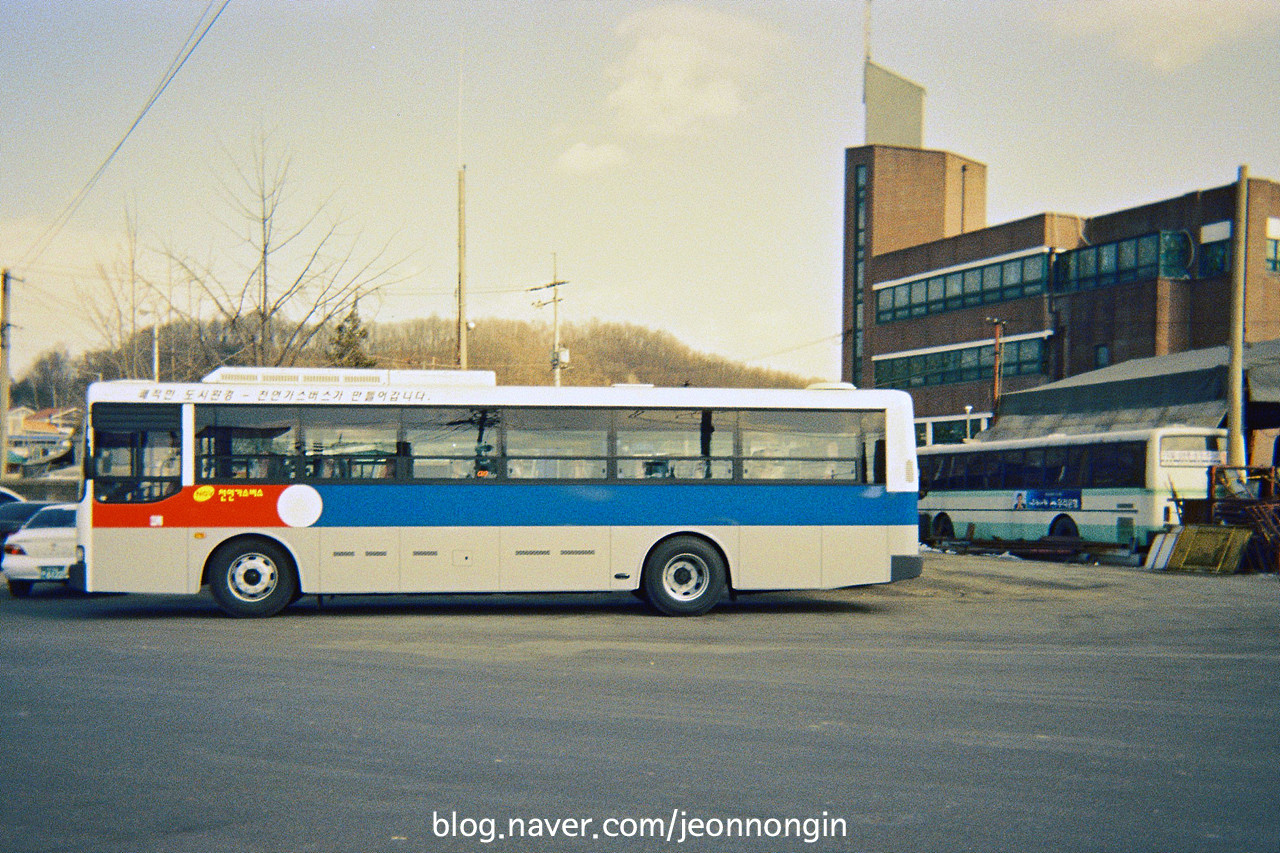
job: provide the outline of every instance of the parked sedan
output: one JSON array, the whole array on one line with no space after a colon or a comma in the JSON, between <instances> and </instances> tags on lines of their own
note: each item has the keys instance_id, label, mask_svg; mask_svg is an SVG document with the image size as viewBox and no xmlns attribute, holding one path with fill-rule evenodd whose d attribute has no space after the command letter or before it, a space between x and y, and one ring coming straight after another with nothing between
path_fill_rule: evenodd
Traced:
<instances>
[{"instance_id":1,"label":"parked sedan","mask_svg":"<svg viewBox=\"0 0 1280 853\"><path fill-rule=\"evenodd\" d=\"M24 597L30 594L34 583L47 581L67 583L69 565L75 560L76 538L76 505L68 503L48 505L38 511L5 542L2 566L12 596Z\"/></svg>"},{"instance_id":2,"label":"parked sedan","mask_svg":"<svg viewBox=\"0 0 1280 853\"><path fill-rule=\"evenodd\" d=\"M0 504L0 545L4 542L8 537L19 529L39 510L52 504L51 502L29 501L13 501Z\"/></svg>"}]
</instances>

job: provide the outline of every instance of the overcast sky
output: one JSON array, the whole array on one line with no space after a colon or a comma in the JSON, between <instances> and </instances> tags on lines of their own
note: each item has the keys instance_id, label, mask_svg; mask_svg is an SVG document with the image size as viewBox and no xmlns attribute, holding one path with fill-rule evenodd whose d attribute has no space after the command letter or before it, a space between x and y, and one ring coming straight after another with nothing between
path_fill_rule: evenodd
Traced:
<instances>
[{"instance_id":1,"label":"overcast sky","mask_svg":"<svg viewBox=\"0 0 1280 853\"><path fill-rule=\"evenodd\" d=\"M381 322L455 311L458 169L466 163L469 315L551 320L524 289L551 280L553 253L565 287L562 318L627 321L668 330L696 349L822 378L838 378L843 204L843 148L862 144L863 4L857 0L725 0L668 4L627 0L425 0L233 0L55 239L36 255L32 248L119 142L210 5L205 1L0 0L6 57L0 71L0 262L23 280L13 286L13 372L57 342L76 350L98 343L82 311L98 284L97 267L119 261L126 208L134 212L144 247L167 245L207 259L229 251L224 186L260 136L291 161L289 211L301 220L322 204L361 251L400 260L404 278L361 314ZM1091 215L1233 181L1241 163L1255 176L1280 179L1280 3L1266 0L874 0L871 45L874 60L926 87L925 144L987 162L990 224L1049 210Z\"/></svg>"}]
</instances>

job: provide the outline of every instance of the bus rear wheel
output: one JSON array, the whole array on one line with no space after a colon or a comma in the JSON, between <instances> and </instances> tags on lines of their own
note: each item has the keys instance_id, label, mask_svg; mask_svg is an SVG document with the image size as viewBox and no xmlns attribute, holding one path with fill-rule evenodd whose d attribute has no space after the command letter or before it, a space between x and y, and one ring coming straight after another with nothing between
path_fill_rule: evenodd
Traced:
<instances>
[{"instance_id":1,"label":"bus rear wheel","mask_svg":"<svg viewBox=\"0 0 1280 853\"><path fill-rule=\"evenodd\" d=\"M1059 515L1053 519L1050 526L1048 536L1055 537L1077 539L1081 537L1077 525L1071 517L1066 515Z\"/></svg>"},{"instance_id":2,"label":"bus rear wheel","mask_svg":"<svg viewBox=\"0 0 1280 853\"><path fill-rule=\"evenodd\" d=\"M726 587L726 567L718 550L705 540L690 536L679 536L665 541L656 546L646 559L642 573L642 586L646 599L660 613L675 616L691 616L705 614L721 599Z\"/></svg>"},{"instance_id":3,"label":"bus rear wheel","mask_svg":"<svg viewBox=\"0 0 1280 853\"><path fill-rule=\"evenodd\" d=\"M219 549L211 559L209 569L209 585L214 598L223 611L232 617L264 617L276 614L294 600L299 586L291 557L280 546L262 540L248 540L231 543Z\"/></svg>"}]
</instances>

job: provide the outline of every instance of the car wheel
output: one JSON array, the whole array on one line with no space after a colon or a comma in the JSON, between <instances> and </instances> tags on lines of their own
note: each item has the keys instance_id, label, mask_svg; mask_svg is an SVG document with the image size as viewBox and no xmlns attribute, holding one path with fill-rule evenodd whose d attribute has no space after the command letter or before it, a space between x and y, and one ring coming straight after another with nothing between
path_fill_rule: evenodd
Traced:
<instances>
[{"instance_id":1,"label":"car wheel","mask_svg":"<svg viewBox=\"0 0 1280 853\"><path fill-rule=\"evenodd\" d=\"M727 574L724 561L717 549L705 540L690 536L680 536L661 542L646 559L642 574L642 585L646 598L655 609L666 615L701 615L709 611L719 600L725 591Z\"/></svg>"},{"instance_id":2,"label":"car wheel","mask_svg":"<svg viewBox=\"0 0 1280 853\"><path fill-rule=\"evenodd\" d=\"M219 549L211 559L208 577L211 591L219 606L229 615L236 617L260 617L274 615L293 601L298 587L295 567L287 552L275 543L258 540L251 540L232 543Z\"/></svg>"},{"instance_id":3,"label":"car wheel","mask_svg":"<svg viewBox=\"0 0 1280 853\"><path fill-rule=\"evenodd\" d=\"M30 595L33 587L33 582L29 580L12 579L8 579L8 588L11 596L15 598L25 598Z\"/></svg>"}]
</instances>

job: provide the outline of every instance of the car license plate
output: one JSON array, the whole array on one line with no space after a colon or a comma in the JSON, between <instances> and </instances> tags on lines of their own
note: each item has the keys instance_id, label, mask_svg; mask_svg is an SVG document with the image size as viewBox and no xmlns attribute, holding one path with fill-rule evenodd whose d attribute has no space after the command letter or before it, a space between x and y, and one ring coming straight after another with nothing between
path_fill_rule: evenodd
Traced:
<instances>
[{"instance_id":1,"label":"car license plate","mask_svg":"<svg viewBox=\"0 0 1280 853\"><path fill-rule=\"evenodd\" d=\"M67 568L63 566L39 566L41 580L59 580L67 578Z\"/></svg>"}]
</instances>

